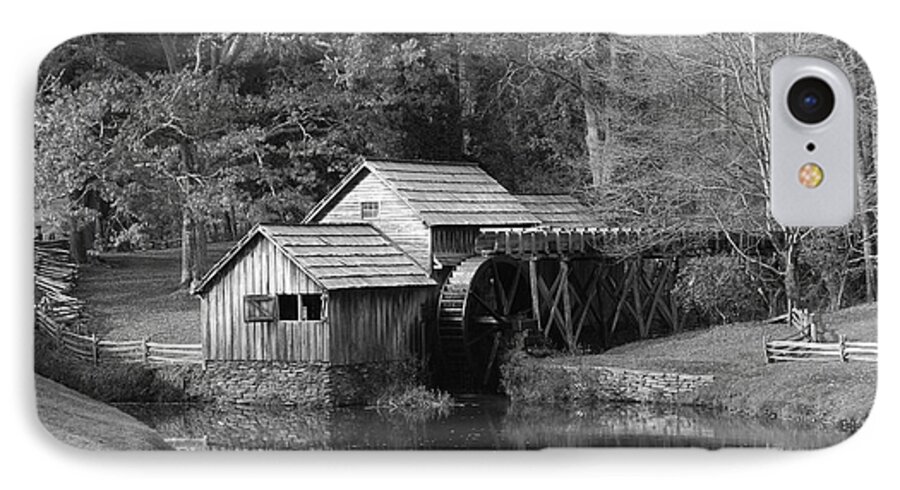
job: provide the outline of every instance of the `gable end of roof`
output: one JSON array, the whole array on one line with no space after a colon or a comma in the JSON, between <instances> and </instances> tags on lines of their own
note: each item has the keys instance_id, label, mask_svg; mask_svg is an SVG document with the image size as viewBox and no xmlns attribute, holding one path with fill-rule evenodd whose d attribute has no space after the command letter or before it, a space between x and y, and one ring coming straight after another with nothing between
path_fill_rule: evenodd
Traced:
<instances>
[{"instance_id":1,"label":"gable end of roof","mask_svg":"<svg viewBox=\"0 0 900 490\"><path fill-rule=\"evenodd\" d=\"M285 255L289 261L320 287L325 290L389 287L428 287L436 285L425 270L392 241L378 230L367 224L312 224L308 225L257 225L230 249L210 270L192 291L196 296L205 293L223 271L240 256L241 252L252 244L257 238L269 240L278 252Z\"/></svg>"}]
</instances>

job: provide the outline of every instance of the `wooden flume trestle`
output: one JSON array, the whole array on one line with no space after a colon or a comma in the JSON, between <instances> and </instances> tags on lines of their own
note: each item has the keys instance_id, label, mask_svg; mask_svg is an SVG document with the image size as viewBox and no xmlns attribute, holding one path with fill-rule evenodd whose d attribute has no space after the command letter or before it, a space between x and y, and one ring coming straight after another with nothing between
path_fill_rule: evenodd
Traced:
<instances>
[{"instance_id":1,"label":"wooden flume trestle","mask_svg":"<svg viewBox=\"0 0 900 490\"><path fill-rule=\"evenodd\" d=\"M772 250L769 242L754 234L685 233L662 242L638 230L609 229L489 229L478 234L474 248L476 255L462 262L442 285L438 311L438 331L445 383L450 389L482 391L496 385L497 365L509 348L533 345L529 340L539 339L567 352L599 352L627 342L681 331L682 325L677 302L672 294L682 258L731 252L737 246L750 253L762 254ZM623 254L629 248L637 253Z\"/></svg>"},{"instance_id":2,"label":"wooden flume trestle","mask_svg":"<svg viewBox=\"0 0 900 490\"><path fill-rule=\"evenodd\" d=\"M645 230L613 228L573 228L569 229L514 228L484 230L476 237L475 250L479 254L496 255L500 254L516 257L582 256L605 257L619 257L639 255L649 258L680 256L701 256L732 252L736 247L748 254L761 255L771 253L773 249L769 235L749 232L729 232L712 230L686 231L662 235Z\"/></svg>"}]
</instances>

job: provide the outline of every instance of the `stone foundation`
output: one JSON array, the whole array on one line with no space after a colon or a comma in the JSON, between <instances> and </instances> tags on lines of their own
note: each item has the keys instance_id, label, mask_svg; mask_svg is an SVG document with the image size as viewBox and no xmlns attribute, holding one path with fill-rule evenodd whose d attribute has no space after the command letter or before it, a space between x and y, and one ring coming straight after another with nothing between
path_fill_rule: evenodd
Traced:
<instances>
[{"instance_id":1,"label":"stone foundation","mask_svg":"<svg viewBox=\"0 0 900 490\"><path fill-rule=\"evenodd\" d=\"M531 402L569 402L588 401L651 402L671 404L691 403L694 395L699 388L713 382L715 376L644 371L605 366L561 364L552 362L523 361L504 367L504 387L512 400Z\"/></svg>"},{"instance_id":2,"label":"stone foundation","mask_svg":"<svg viewBox=\"0 0 900 490\"><path fill-rule=\"evenodd\" d=\"M183 389L189 398L209 402L228 402L257 405L291 405L319 407L371 404L391 383L415 380L415 370L410 361L395 361L337 366L326 363L292 362L287 361L207 361L204 369L197 367L184 373Z\"/></svg>"}]
</instances>

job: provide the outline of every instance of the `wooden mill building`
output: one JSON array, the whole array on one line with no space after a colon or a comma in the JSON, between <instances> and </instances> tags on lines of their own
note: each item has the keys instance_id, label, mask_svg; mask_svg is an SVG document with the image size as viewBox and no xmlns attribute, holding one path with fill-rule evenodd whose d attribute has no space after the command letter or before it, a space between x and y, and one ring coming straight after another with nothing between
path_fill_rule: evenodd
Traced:
<instances>
[{"instance_id":1,"label":"wooden mill building","mask_svg":"<svg viewBox=\"0 0 900 490\"><path fill-rule=\"evenodd\" d=\"M524 335L566 350L602 350L621 343L680 329L678 309L671 295L681 256L729 248L730 241L708 234L675 242L655 240L653 234L606 227L590 210L568 195L513 195L475 163L419 161L367 160L356 167L297 226L256 226L209 271L195 291L200 294L204 353L209 360L267 360L312 361L346 365L409 359L419 355L429 359L446 386L464 390L489 390L496 386L499 358Z\"/></svg>"},{"instance_id":2,"label":"wooden mill building","mask_svg":"<svg viewBox=\"0 0 900 490\"><path fill-rule=\"evenodd\" d=\"M456 266L464 259L474 254L475 239L481 228L537 226L541 221L514 196L475 163L459 162L436 162L367 160L349 173L327 196L314 207L305 219L304 223L369 223L380 230L428 271L439 270Z\"/></svg>"},{"instance_id":3,"label":"wooden mill building","mask_svg":"<svg viewBox=\"0 0 900 490\"><path fill-rule=\"evenodd\" d=\"M213 266L194 290L201 299L202 342L205 358L211 360L271 360L322 362L345 364L409 359L415 352L421 352L423 320L422 305L436 285L423 268L376 229L368 225L322 225L297 226L257 225Z\"/></svg>"}]
</instances>

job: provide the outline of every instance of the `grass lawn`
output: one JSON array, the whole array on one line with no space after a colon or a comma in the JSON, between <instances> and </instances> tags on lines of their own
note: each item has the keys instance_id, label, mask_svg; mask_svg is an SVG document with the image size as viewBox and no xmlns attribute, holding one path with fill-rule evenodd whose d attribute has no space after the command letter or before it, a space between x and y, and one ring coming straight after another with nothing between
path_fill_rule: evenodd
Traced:
<instances>
[{"instance_id":1,"label":"grass lawn","mask_svg":"<svg viewBox=\"0 0 900 490\"><path fill-rule=\"evenodd\" d=\"M158 342L183 343L200 343L199 314L200 305L198 299L179 287L180 271L180 248L162 250L102 254L99 261L82 268L74 295L87 302L88 328L99 335L112 340L135 340L145 337ZM228 250L230 243L216 243L209 246L209 264L212 264Z\"/></svg>"},{"instance_id":2,"label":"grass lawn","mask_svg":"<svg viewBox=\"0 0 900 490\"><path fill-rule=\"evenodd\" d=\"M36 374L35 379L38 416L47 431L61 442L79 448L97 450L139 450L172 449L159 434L136 419L115 408L85 396L69 388Z\"/></svg>"},{"instance_id":3,"label":"grass lawn","mask_svg":"<svg viewBox=\"0 0 900 490\"><path fill-rule=\"evenodd\" d=\"M838 422L845 421L862 422L867 415L876 396L876 363L850 362L805 363L799 362L765 364L762 337L783 338L793 332L786 325L769 325L759 322L748 322L720 326L673 336L626 344L599 355L554 358L548 362L603 365L636 369L716 375L716 381L698 393L698 402L756 415L790 419ZM855 341L877 341L877 304L867 304L824 315L823 319L829 330Z\"/></svg>"}]
</instances>

